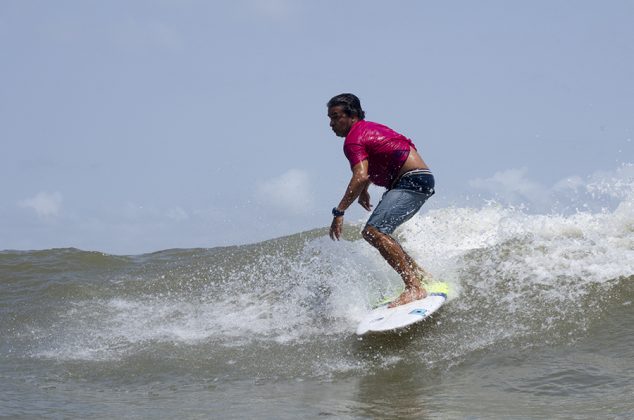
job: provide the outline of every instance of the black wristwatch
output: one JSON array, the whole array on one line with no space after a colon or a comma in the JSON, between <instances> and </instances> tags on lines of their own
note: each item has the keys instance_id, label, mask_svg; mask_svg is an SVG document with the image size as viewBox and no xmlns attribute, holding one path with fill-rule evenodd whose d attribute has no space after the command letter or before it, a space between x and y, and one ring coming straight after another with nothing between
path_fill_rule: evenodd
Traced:
<instances>
[{"instance_id":1,"label":"black wristwatch","mask_svg":"<svg viewBox=\"0 0 634 420\"><path fill-rule=\"evenodd\" d=\"M336 217L344 216L345 212L345 211L338 210L337 207L334 207L332 210L332 214L335 218Z\"/></svg>"}]
</instances>

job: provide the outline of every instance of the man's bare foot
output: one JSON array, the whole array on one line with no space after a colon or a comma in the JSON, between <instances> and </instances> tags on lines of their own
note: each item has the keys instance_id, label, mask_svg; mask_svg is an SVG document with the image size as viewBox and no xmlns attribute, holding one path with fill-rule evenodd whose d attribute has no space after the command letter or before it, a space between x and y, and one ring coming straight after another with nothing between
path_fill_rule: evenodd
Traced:
<instances>
[{"instance_id":1,"label":"man's bare foot","mask_svg":"<svg viewBox=\"0 0 634 420\"><path fill-rule=\"evenodd\" d=\"M389 303L388 308L392 308L409 303L413 301L422 299L426 297L427 293L425 289L419 286L414 287L406 287L405 291L396 299Z\"/></svg>"},{"instance_id":2,"label":"man's bare foot","mask_svg":"<svg viewBox=\"0 0 634 420\"><path fill-rule=\"evenodd\" d=\"M416 272L416 276L420 281L423 284L427 284L433 281L434 279L432 275L421 268Z\"/></svg>"}]
</instances>

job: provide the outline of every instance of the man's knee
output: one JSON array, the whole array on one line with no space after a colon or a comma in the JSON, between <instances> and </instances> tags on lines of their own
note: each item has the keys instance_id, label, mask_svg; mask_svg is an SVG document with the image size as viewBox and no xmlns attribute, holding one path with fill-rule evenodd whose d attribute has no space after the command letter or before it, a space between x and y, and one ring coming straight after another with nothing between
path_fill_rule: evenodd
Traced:
<instances>
[{"instance_id":1,"label":"man's knee","mask_svg":"<svg viewBox=\"0 0 634 420\"><path fill-rule=\"evenodd\" d=\"M376 227L370 225L366 225L362 231L362 235L364 239L368 242L372 244L376 243L380 236L384 234L379 231Z\"/></svg>"},{"instance_id":2,"label":"man's knee","mask_svg":"<svg viewBox=\"0 0 634 420\"><path fill-rule=\"evenodd\" d=\"M362 237L368 242L372 242L373 235L372 231L374 228L368 225L366 225L362 231Z\"/></svg>"}]
</instances>

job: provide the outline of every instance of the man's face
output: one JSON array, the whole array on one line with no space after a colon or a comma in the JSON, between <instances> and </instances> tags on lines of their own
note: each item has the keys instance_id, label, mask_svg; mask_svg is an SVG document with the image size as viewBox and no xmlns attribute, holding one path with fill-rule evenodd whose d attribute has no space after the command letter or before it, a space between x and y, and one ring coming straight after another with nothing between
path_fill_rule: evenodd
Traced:
<instances>
[{"instance_id":1,"label":"man's face","mask_svg":"<svg viewBox=\"0 0 634 420\"><path fill-rule=\"evenodd\" d=\"M351 117L346 114L343 110L343 106L339 105L332 107L328 109L328 116L330 119L330 126L337 136L342 137L346 137L350 130L352 126L358 119L355 117Z\"/></svg>"}]
</instances>

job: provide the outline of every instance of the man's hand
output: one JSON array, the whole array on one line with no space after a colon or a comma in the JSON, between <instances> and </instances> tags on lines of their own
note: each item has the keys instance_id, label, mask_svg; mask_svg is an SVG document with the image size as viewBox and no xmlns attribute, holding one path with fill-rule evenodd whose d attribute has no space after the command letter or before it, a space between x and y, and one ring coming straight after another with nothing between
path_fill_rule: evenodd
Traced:
<instances>
[{"instance_id":1,"label":"man's hand","mask_svg":"<svg viewBox=\"0 0 634 420\"><path fill-rule=\"evenodd\" d=\"M365 210L370 211L371 211L372 206L370 203L370 195L367 190L368 189L364 189L361 193L359 197L358 202Z\"/></svg>"},{"instance_id":2,"label":"man's hand","mask_svg":"<svg viewBox=\"0 0 634 420\"><path fill-rule=\"evenodd\" d=\"M339 240L341 236L342 232L344 216L338 216L333 218L330 229L330 234L329 232L330 237L333 241L335 240Z\"/></svg>"}]
</instances>

